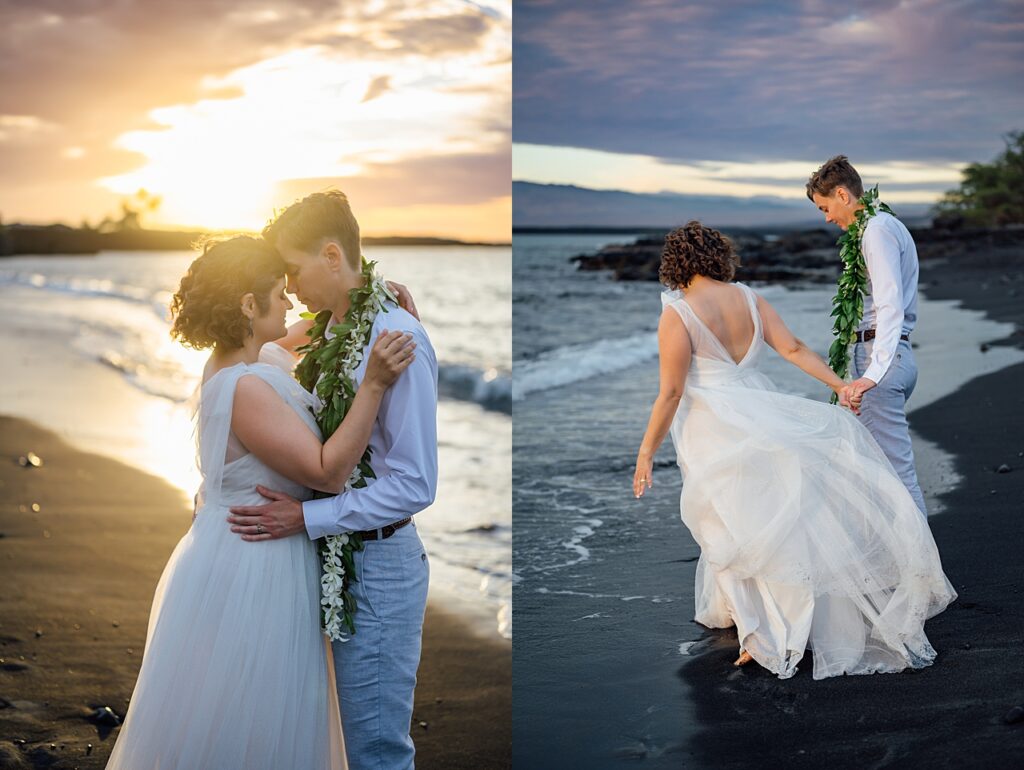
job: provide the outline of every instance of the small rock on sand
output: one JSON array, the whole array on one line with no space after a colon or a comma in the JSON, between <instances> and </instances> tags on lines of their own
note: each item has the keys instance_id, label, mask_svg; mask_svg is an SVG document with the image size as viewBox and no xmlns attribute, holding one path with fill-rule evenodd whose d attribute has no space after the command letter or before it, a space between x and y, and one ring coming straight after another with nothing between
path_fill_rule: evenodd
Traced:
<instances>
[{"instance_id":1,"label":"small rock on sand","mask_svg":"<svg viewBox=\"0 0 1024 770\"><path fill-rule=\"evenodd\" d=\"M98 725L111 726L118 726L121 722L121 718L107 706L95 708L91 713L89 719Z\"/></svg>"},{"instance_id":2,"label":"small rock on sand","mask_svg":"<svg viewBox=\"0 0 1024 770\"><path fill-rule=\"evenodd\" d=\"M39 468L43 463L42 459L33 452L29 451L24 455L20 456L18 460L19 465L26 468Z\"/></svg>"}]
</instances>

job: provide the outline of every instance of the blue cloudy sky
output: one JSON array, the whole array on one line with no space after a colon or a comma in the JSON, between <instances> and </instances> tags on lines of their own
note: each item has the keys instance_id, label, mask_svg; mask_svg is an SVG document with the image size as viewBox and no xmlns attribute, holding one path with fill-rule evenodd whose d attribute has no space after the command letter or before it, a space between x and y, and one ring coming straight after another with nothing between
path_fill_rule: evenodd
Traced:
<instances>
[{"instance_id":1,"label":"blue cloudy sky","mask_svg":"<svg viewBox=\"0 0 1024 770\"><path fill-rule=\"evenodd\" d=\"M648 193L662 191L721 195L801 197L808 173L833 154L847 154L868 182L880 182L888 200L928 202L956 183L964 163L989 160L1002 149L1005 133L1024 128L1024 2L993 0L882 0L840 3L811 0L772 3L736 1L689 3L666 0L515 0L514 9L513 176L519 180Z\"/></svg>"}]
</instances>

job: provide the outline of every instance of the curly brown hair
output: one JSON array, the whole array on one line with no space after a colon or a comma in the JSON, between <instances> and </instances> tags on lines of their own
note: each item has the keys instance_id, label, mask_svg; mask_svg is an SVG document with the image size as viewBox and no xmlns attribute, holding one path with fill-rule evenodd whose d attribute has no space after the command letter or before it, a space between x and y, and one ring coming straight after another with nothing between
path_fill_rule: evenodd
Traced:
<instances>
[{"instance_id":1,"label":"curly brown hair","mask_svg":"<svg viewBox=\"0 0 1024 770\"><path fill-rule=\"evenodd\" d=\"M263 239L246 236L236 236L225 239L209 239L201 244L203 252L189 267L172 299L170 307L173 322L170 334L184 345L197 349L204 349L216 346L228 349L240 348L251 332L249 321L241 311L240 300L247 293L253 293L258 311L264 316L269 310L269 299L272 288L285 274L285 265L277 251Z\"/></svg>"},{"instance_id":2,"label":"curly brown hair","mask_svg":"<svg viewBox=\"0 0 1024 770\"><path fill-rule=\"evenodd\" d=\"M703 225L694 219L684 226L672 230L666 237L659 270L659 280L671 289L686 288L697 274L714 280L731 282L740 263L731 241L719 231Z\"/></svg>"},{"instance_id":3,"label":"curly brown hair","mask_svg":"<svg viewBox=\"0 0 1024 770\"><path fill-rule=\"evenodd\" d=\"M864 192L863 184L860 175L844 155L838 155L828 160L816 171L811 175L806 185L806 192L808 199L813 201L814 193L828 198L837 186L844 186L854 198L860 198Z\"/></svg>"}]
</instances>

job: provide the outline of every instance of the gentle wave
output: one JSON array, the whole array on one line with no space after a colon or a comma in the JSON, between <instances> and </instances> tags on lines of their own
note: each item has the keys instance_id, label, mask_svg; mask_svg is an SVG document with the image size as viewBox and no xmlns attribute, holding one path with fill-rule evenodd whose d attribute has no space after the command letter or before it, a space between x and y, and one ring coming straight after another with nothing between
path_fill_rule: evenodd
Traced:
<instances>
[{"instance_id":1,"label":"gentle wave","mask_svg":"<svg viewBox=\"0 0 1024 770\"><path fill-rule=\"evenodd\" d=\"M493 410L507 412L511 410L512 390L512 377L493 368L482 370L468 365L448 364L440 364L438 374L438 388L440 397L474 402Z\"/></svg>"},{"instance_id":2,"label":"gentle wave","mask_svg":"<svg viewBox=\"0 0 1024 770\"><path fill-rule=\"evenodd\" d=\"M150 307L158 317L165 320L169 319L169 303L171 295L164 291L153 291L127 284L123 284L107 279L46 276L36 272L15 272L0 275L0 285L20 286L76 296L110 298Z\"/></svg>"},{"instance_id":3,"label":"gentle wave","mask_svg":"<svg viewBox=\"0 0 1024 770\"><path fill-rule=\"evenodd\" d=\"M140 390L150 395L170 400L176 403L183 403L190 399L195 390L196 382L170 363L149 358L143 360L123 352L108 349L94 353L94 358L99 362L121 373L127 381Z\"/></svg>"},{"instance_id":4,"label":"gentle wave","mask_svg":"<svg viewBox=\"0 0 1024 770\"><path fill-rule=\"evenodd\" d=\"M446 591L461 599L477 604L483 601L493 614L500 635L508 639L512 639L511 595L513 578L510 569L509 556L511 552L512 529L510 525L494 522L483 523L470 528L458 529L448 526L438 530L432 530L429 514L420 529L420 534L426 544L432 564L433 578L437 577L444 583Z\"/></svg>"},{"instance_id":5,"label":"gentle wave","mask_svg":"<svg viewBox=\"0 0 1024 770\"><path fill-rule=\"evenodd\" d=\"M108 348L100 351L91 351L97 361L122 373L131 384L149 394L179 402L187 401L195 385L184 374L166 362L157 360L143 352ZM475 402L485 408L497 411L508 412L511 406L511 376L498 374L494 369L482 370L463 365L448 365L440 364L438 373L439 397L449 399Z\"/></svg>"},{"instance_id":6,"label":"gentle wave","mask_svg":"<svg viewBox=\"0 0 1024 770\"><path fill-rule=\"evenodd\" d=\"M164 291L154 291L105 279L51 277L36 272L20 271L0 276L0 286L9 285L83 297L109 298L149 307L160 320L169 321L169 294ZM126 338L121 345L109 340L103 350L89 351L97 361L123 373L129 382L149 394L179 402L190 398L192 387L186 383L182 373L166 362L156 360ZM488 409L507 412L511 410L512 386L511 376L492 368L482 369L467 365L440 363L438 375L439 397L474 402Z\"/></svg>"},{"instance_id":7,"label":"gentle wave","mask_svg":"<svg viewBox=\"0 0 1024 770\"><path fill-rule=\"evenodd\" d=\"M514 383L512 389L512 400L521 400L530 393L560 387L597 376L626 369L657 357L658 352L657 335L651 331L613 340L602 340L592 343L568 346L545 352L533 360L517 362L514 367Z\"/></svg>"}]
</instances>

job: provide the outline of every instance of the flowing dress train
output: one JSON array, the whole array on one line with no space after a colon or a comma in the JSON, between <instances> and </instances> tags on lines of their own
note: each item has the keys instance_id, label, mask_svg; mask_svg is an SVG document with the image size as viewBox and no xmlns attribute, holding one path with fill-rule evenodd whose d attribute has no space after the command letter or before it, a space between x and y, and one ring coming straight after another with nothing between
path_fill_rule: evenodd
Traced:
<instances>
[{"instance_id":1,"label":"flowing dress train","mask_svg":"<svg viewBox=\"0 0 1024 770\"><path fill-rule=\"evenodd\" d=\"M662 304L679 314L691 339L692 353L684 394L670 430L684 481L681 496L681 517L701 548L695 587L696 621L713 628L736 627L741 645L760 664L784 679L793 675L808 646L813 651L813 677L890 672L930 665L936 654L924 632L924 623L957 597L945 575L928 524L873 438L851 413L838 407L783 393L757 367L766 347L754 291L738 283L755 322L753 340L744 357L737 363L679 292L665 292Z\"/></svg>"}]
</instances>

